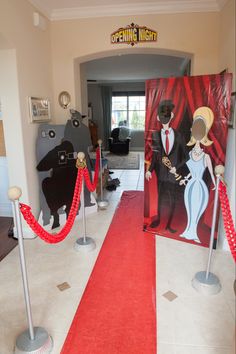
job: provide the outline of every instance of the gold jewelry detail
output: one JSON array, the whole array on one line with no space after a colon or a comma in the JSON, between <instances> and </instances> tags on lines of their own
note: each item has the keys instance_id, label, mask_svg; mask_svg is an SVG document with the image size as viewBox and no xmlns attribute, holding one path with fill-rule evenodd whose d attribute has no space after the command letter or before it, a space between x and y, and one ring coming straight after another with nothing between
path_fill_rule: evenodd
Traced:
<instances>
[{"instance_id":1,"label":"gold jewelry detail","mask_svg":"<svg viewBox=\"0 0 236 354\"><path fill-rule=\"evenodd\" d=\"M85 157L83 160L81 160L78 158L77 157L76 163L76 167L82 169L86 167L87 167L86 161Z\"/></svg>"}]
</instances>

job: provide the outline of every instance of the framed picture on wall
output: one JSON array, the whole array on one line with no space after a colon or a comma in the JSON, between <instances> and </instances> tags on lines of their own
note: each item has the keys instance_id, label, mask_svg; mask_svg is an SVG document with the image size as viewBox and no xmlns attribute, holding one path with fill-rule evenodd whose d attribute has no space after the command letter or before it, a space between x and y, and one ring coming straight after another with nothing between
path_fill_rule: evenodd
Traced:
<instances>
[{"instance_id":1,"label":"framed picture on wall","mask_svg":"<svg viewBox=\"0 0 236 354\"><path fill-rule=\"evenodd\" d=\"M228 124L230 128L235 128L236 112L236 92L232 92L231 97L231 104L230 113L229 124Z\"/></svg>"},{"instance_id":2,"label":"framed picture on wall","mask_svg":"<svg viewBox=\"0 0 236 354\"><path fill-rule=\"evenodd\" d=\"M51 120L50 111L50 103L48 98L41 98L33 97L29 97L29 107L30 121L33 123L42 122L46 122Z\"/></svg>"}]
</instances>

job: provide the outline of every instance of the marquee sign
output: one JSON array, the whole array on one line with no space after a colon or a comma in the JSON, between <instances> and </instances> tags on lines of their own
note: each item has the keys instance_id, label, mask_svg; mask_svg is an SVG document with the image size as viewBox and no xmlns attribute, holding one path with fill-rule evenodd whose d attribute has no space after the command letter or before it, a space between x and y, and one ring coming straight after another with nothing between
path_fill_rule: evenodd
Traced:
<instances>
[{"instance_id":1,"label":"marquee sign","mask_svg":"<svg viewBox=\"0 0 236 354\"><path fill-rule=\"evenodd\" d=\"M132 23L130 23L132 24L122 28L120 28L111 34L111 43L114 44L119 44L126 43L131 45L132 46L140 42L153 42L157 41L157 32L145 26L140 26L136 24Z\"/></svg>"}]
</instances>

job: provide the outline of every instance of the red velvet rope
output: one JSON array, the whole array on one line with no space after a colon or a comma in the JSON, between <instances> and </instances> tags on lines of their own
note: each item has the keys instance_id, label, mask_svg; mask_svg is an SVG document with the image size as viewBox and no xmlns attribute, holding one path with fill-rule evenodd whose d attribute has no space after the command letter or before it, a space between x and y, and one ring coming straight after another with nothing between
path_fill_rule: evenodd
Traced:
<instances>
[{"instance_id":1,"label":"red velvet rope","mask_svg":"<svg viewBox=\"0 0 236 354\"><path fill-rule=\"evenodd\" d=\"M92 192L95 190L98 182L99 173L100 159L100 150L98 147L96 151L96 156L95 171L94 178L93 182L91 182L88 170L87 168L84 168L84 177L86 185L89 191Z\"/></svg>"},{"instance_id":2,"label":"red velvet rope","mask_svg":"<svg viewBox=\"0 0 236 354\"><path fill-rule=\"evenodd\" d=\"M96 187L98 180L99 173L100 153L99 147L96 151L96 159L94 181L91 183L89 173L87 167L83 167L79 166L78 171L74 192L72 203L68 217L66 223L62 229L59 233L52 234L43 229L43 228L37 221L33 215L29 206L20 202L20 210L24 218L28 224L34 232L36 234L43 240L48 243L56 243L60 242L66 238L70 231L73 225L78 209L80 200L80 196L82 188L82 179L84 178L87 186L90 192L94 191Z\"/></svg>"},{"instance_id":3,"label":"red velvet rope","mask_svg":"<svg viewBox=\"0 0 236 354\"><path fill-rule=\"evenodd\" d=\"M219 189L219 197L221 205L222 212L224 224L225 231L229 246L233 257L236 263L236 233L231 212L228 198L227 193L226 186L220 180Z\"/></svg>"},{"instance_id":4,"label":"red velvet rope","mask_svg":"<svg viewBox=\"0 0 236 354\"><path fill-rule=\"evenodd\" d=\"M84 173L84 169L79 168L78 171L76 182L74 190L74 194L69 214L66 223L62 229L59 233L52 234L43 229L43 228L37 221L33 215L29 206L25 204L20 203L20 210L24 218L28 224L34 232L36 234L43 240L48 243L57 243L61 241L66 238L72 227L78 210L80 199L80 195L82 187L82 180Z\"/></svg>"}]
</instances>

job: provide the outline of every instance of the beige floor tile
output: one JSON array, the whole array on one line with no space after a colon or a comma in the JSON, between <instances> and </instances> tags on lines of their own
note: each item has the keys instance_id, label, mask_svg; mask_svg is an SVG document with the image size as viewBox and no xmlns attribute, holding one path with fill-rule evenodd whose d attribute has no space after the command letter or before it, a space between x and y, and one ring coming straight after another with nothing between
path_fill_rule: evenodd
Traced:
<instances>
[{"instance_id":1,"label":"beige floor tile","mask_svg":"<svg viewBox=\"0 0 236 354\"><path fill-rule=\"evenodd\" d=\"M228 300L227 298L227 302L230 308L232 316L233 316L234 320L236 319L236 301L234 300Z\"/></svg>"},{"instance_id":2,"label":"beige floor tile","mask_svg":"<svg viewBox=\"0 0 236 354\"><path fill-rule=\"evenodd\" d=\"M231 300L235 301L235 295L233 286L235 279L236 274L235 273L235 264L233 258L230 253L231 252L223 252L219 250L217 251L216 252L215 257L212 261L212 271L218 274L222 287L224 294L229 301ZM227 272L225 271L227 268Z\"/></svg>"},{"instance_id":3,"label":"beige floor tile","mask_svg":"<svg viewBox=\"0 0 236 354\"><path fill-rule=\"evenodd\" d=\"M174 342L174 316L173 307L171 303L166 299L164 297L160 297L157 301L157 343L162 342L164 342L169 344L173 344Z\"/></svg>"},{"instance_id":4,"label":"beige floor tile","mask_svg":"<svg viewBox=\"0 0 236 354\"><path fill-rule=\"evenodd\" d=\"M157 291L161 293L168 290L172 290L179 295L190 296L200 296L192 287L191 282L197 272L206 270L206 266L208 258L208 249L194 245L189 244L182 242L176 242L176 240L167 239L157 235L156 240L157 268L157 277L159 285ZM226 277L222 284L222 293L224 297L225 295L224 291L227 287L232 286L234 272L231 268L227 267L228 271L227 273L228 283ZM216 264L219 257L229 257L224 251L213 251L213 257ZM224 276L220 274L219 266L211 269L221 280ZM232 299L232 295L228 297Z\"/></svg>"},{"instance_id":5,"label":"beige floor tile","mask_svg":"<svg viewBox=\"0 0 236 354\"><path fill-rule=\"evenodd\" d=\"M174 301L171 304L173 308L174 316L175 336L174 340L176 344L211 346L231 346L233 341L233 335L234 321L228 306L222 296L211 296L210 298L205 296L199 296L198 298L194 297L179 297Z\"/></svg>"},{"instance_id":6,"label":"beige floor tile","mask_svg":"<svg viewBox=\"0 0 236 354\"><path fill-rule=\"evenodd\" d=\"M159 343L158 341L157 348L157 353L160 354L175 354L175 349L173 344L161 343L163 342Z\"/></svg>"}]
</instances>

